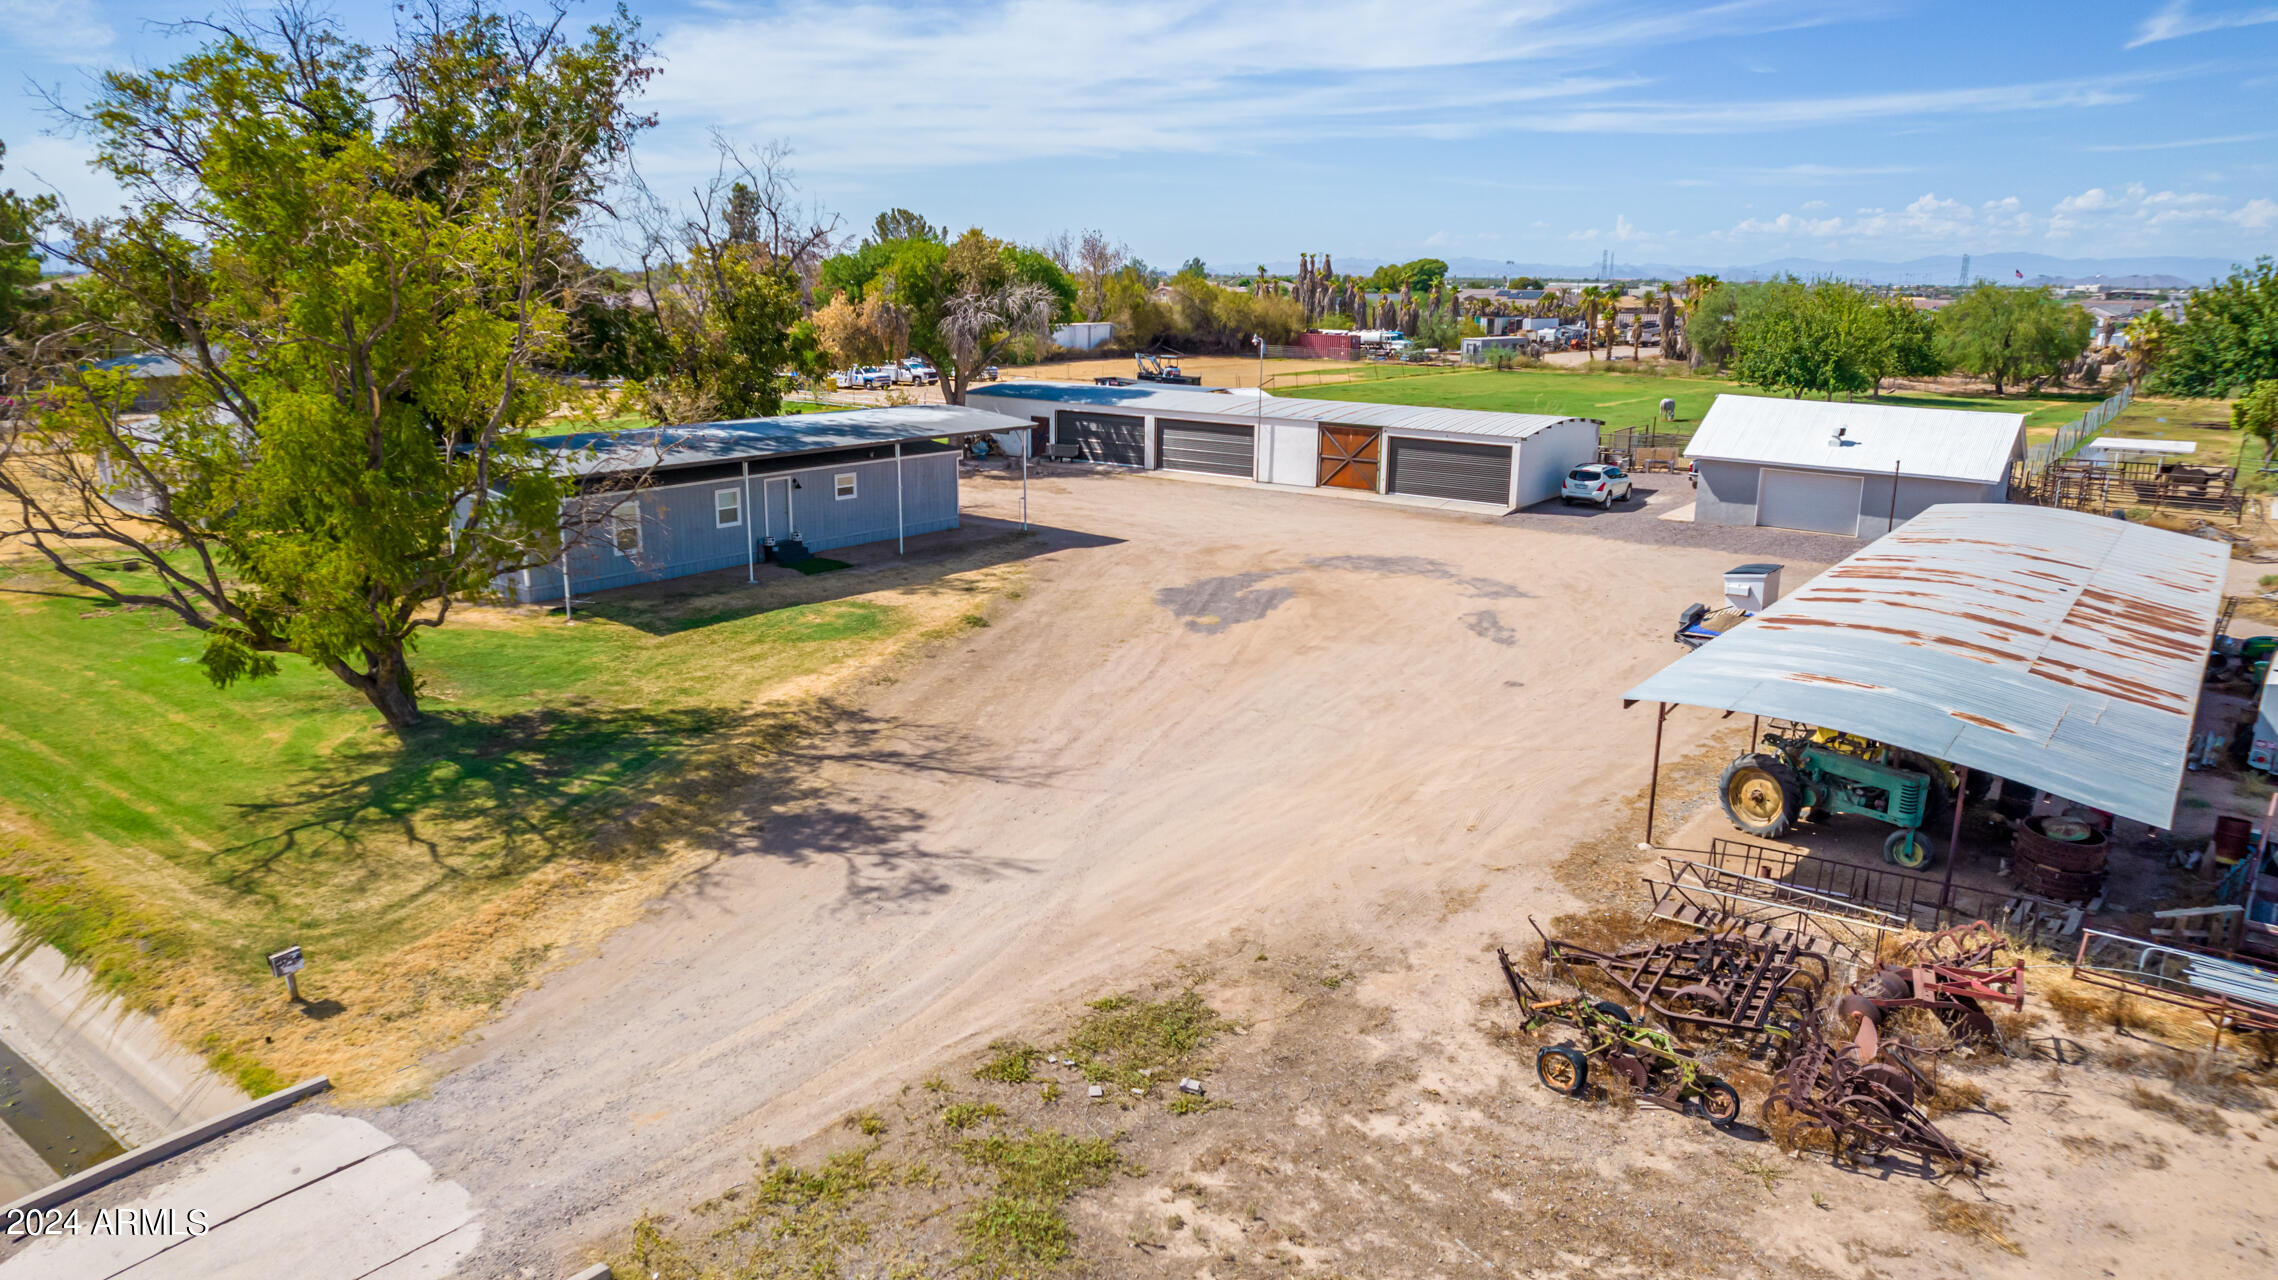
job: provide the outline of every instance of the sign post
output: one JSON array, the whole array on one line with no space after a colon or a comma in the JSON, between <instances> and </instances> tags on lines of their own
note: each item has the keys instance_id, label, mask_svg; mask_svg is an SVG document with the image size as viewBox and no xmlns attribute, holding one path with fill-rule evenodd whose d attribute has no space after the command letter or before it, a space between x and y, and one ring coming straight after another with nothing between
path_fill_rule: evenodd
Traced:
<instances>
[{"instance_id":1,"label":"sign post","mask_svg":"<svg viewBox=\"0 0 2278 1280\"><path fill-rule=\"evenodd\" d=\"M269 955L267 959L273 975L283 977L288 985L288 998L297 1004L301 999L297 986L297 974L306 966L301 947L295 945Z\"/></svg>"}]
</instances>

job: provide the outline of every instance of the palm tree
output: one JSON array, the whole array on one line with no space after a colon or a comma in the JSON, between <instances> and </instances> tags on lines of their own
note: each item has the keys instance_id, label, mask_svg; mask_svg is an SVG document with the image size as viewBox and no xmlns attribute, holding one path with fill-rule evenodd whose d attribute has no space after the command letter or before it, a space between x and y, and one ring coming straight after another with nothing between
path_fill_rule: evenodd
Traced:
<instances>
[{"instance_id":1,"label":"palm tree","mask_svg":"<svg viewBox=\"0 0 2278 1280\"><path fill-rule=\"evenodd\" d=\"M1642 330L1643 322L1647 315L1656 311L1658 306L1658 297L1653 289L1646 289L1641 296L1643 310L1637 316L1632 328L1633 346L1633 361L1641 359Z\"/></svg>"},{"instance_id":2,"label":"palm tree","mask_svg":"<svg viewBox=\"0 0 2278 1280\"><path fill-rule=\"evenodd\" d=\"M1684 345L1689 359L1691 348L1690 338L1692 324L1707 296L1713 289L1722 283L1720 277L1706 273L1689 276L1683 283L1686 294L1684 305L1684 320L1686 328L1686 341Z\"/></svg>"},{"instance_id":3,"label":"palm tree","mask_svg":"<svg viewBox=\"0 0 2278 1280\"><path fill-rule=\"evenodd\" d=\"M1592 284L1584 287L1580 292L1584 321L1586 362L1595 360L1594 354L1600 305L1606 294L1600 286Z\"/></svg>"}]
</instances>

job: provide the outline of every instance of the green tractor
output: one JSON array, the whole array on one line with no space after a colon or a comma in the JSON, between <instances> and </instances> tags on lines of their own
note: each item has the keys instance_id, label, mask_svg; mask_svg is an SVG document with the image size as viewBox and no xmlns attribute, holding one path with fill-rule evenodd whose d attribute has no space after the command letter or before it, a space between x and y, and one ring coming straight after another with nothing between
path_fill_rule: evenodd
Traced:
<instances>
[{"instance_id":1,"label":"green tractor","mask_svg":"<svg viewBox=\"0 0 2278 1280\"><path fill-rule=\"evenodd\" d=\"M1775 722L1761 742L1768 750L1743 754L1728 764L1720 779L1720 803L1731 822L1745 833L1775 840L1787 833L1806 807L1816 816L1857 813L1896 827L1882 845L1885 860L1910 871L1925 868L1934 860L1935 846L1921 828L1937 819L1952 801L1952 779L1945 764L1853 736L1804 725Z\"/></svg>"}]
</instances>

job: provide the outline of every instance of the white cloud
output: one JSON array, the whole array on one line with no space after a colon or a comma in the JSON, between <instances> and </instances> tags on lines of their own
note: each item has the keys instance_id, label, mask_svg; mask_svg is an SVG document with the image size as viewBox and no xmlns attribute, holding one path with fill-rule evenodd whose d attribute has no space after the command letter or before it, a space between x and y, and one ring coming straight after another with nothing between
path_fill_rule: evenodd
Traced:
<instances>
[{"instance_id":1,"label":"white cloud","mask_svg":"<svg viewBox=\"0 0 2278 1280\"><path fill-rule=\"evenodd\" d=\"M1496 110L1546 100L1583 100L1646 83L1638 74L1585 71L1608 55L1730 29L1761 30L1823 0L1748 0L1699 8L1669 4L1609 24L1560 0L1460 0L1406 9L1363 0L1276 0L1238 7L1179 0L1135 8L1100 0L1001 0L997 3L833 4L794 0L779 10L737 17L707 15L666 25L657 40L666 68L648 95L667 117L795 140L805 166L827 172L1132 152L1237 153L1295 139L1360 136L1459 137L1510 113ZM691 164L701 148L692 129L680 145Z\"/></svg>"},{"instance_id":2,"label":"white cloud","mask_svg":"<svg viewBox=\"0 0 2278 1280\"><path fill-rule=\"evenodd\" d=\"M1139 154L1238 155L1359 138L1450 140L1497 132L1700 133L1797 128L1910 116L2077 108L2128 101L2141 76L1778 101L1645 99L1669 46L1700 37L1739 38L1839 17L1851 10L1830 0L1735 0L1698 6L1655 0L1625 10L1619 23L1571 0L1444 0L1439 5L1395 6L1376 0L1265 0L1245 6L1181 0L1132 7L1105 0L929 0L912 6L792 0L778 10L708 13L666 24L657 39L666 69L648 94L669 125L649 146L644 167L665 174L705 168L701 126L717 125L738 136L787 137L799 150L802 169L832 178L978 163ZM1784 180L1807 181L1879 171L1799 165Z\"/></svg>"},{"instance_id":3,"label":"white cloud","mask_svg":"<svg viewBox=\"0 0 2278 1280\"><path fill-rule=\"evenodd\" d=\"M2131 103L2140 95L2131 86L2172 78L2167 72L2140 75L1933 90L1907 91L1772 101L1651 101L1529 115L1527 127L1566 132L1613 133L1719 134L1770 131L1924 116L1971 115L2053 110L2074 110Z\"/></svg>"},{"instance_id":4,"label":"white cloud","mask_svg":"<svg viewBox=\"0 0 2278 1280\"><path fill-rule=\"evenodd\" d=\"M99 6L86 0L0 0L0 34L11 49L34 53L56 62L85 63L100 60L109 50L115 39L115 32L99 11Z\"/></svg>"},{"instance_id":5,"label":"white cloud","mask_svg":"<svg viewBox=\"0 0 2278 1280\"><path fill-rule=\"evenodd\" d=\"M2263 8L2219 14L2198 15L2193 13L2188 0L2170 0L2166 5L2145 20L2135 37L2123 47L2133 49L2145 45L2224 29L2278 23L2278 8Z\"/></svg>"},{"instance_id":6,"label":"white cloud","mask_svg":"<svg viewBox=\"0 0 2278 1280\"><path fill-rule=\"evenodd\" d=\"M1640 247L1665 240L1666 234L1639 229L1625 215L1618 213L1611 228L1594 228L1569 232L1567 239L1574 241L1603 242L1608 241Z\"/></svg>"},{"instance_id":7,"label":"white cloud","mask_svg":"<svg viewBox=\"0 0 2278 1280\"><path fill-rule=\"evenodd\" d=\"M2278 136L2272 133L2251 133L2173 140L2135 143L2091 145L2083 147L2082 151L2100 153L2116 153L2173 150L2206 146L2239 144L2264 141Z\"/></svg>"},{"instance_id":8,"label":"white cloud","mask_svg":"<svg viewBox=\"0 0 2278 1280\"><path fill-rule=\"evenodd\" d=\"M1855 250L1890 253L1952 252L1969 246L2093 250L2099 252L2176 251L2179 237L2190 232L2262 232L2278 225L2278 201L2259 197L2240 200L2204 192L2149 189L2138 182L2115 187L2092 187L2056 201L2043 212L2015 195L1971 203L1927 192L1898 210L1864 206L1852 216L1810 216L1808 211L1747 218L1708 238L1718 242L1813 241L1820 250L1841 245Z\"/></svg>"}]
</instances>

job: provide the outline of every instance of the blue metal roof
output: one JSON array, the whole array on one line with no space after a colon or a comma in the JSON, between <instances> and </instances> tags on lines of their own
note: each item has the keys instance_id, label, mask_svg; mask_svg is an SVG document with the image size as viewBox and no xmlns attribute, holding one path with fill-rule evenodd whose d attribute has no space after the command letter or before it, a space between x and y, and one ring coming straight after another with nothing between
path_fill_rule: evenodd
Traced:
<instances>
[{"instance_id":1,"label":"blue metal roof","mask_svg":"<svg viewBox=\"0 0 2278 1280\"><path fill-rule=\"evenodd\" d=\"M2160 828L2171 825L2227 573L2228 548L2206 540L2077 512L2009 505L1949 504L1934 507L1828 570L1794 593L1628 691L1626 699L1713 707L1840 729L2018 782Z\"/></svg>"},{"instance_id":2,"label":"blue metal roof","mask_svg":"<svg viewBox=\"0 0 2278 1280\"><path fill-rule=\"evenodd\" d=\"M1254 388L1219 391L1198 388L1133 385L1122 386L1022 381L971 388L968 396L1094 405L1167 416L1212 415L1243 419L1260 417L1284 421L1320 422L1381 427L1393 430L1522 439L1561 423L1581 421L1602 425L1595 419L1347 401L1315 400L1267 395L1262 398Z\"/></svg>"},{"instance_id":3,"label":"blue metal roof","mask_svg":"<svg viewBox=\"0 0 2278 1280\"><path fill-rule=\"evenodd\" d=\"M930 439L945 436L1009 431L1029 427L1027 421L976 408L950 405L905 405L713 422L609 432L592 432L533 438L531 444L563 454L567 471L578 475L738 461Z\"/></svg>"}]
</instances>

